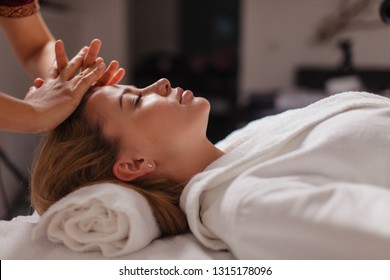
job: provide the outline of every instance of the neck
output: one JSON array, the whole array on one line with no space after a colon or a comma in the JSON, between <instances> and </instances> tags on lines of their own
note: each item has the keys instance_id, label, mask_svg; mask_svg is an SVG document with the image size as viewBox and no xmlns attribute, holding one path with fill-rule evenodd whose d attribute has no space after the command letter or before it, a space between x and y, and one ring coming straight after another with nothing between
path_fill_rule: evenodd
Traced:
<instances>
[{"instance_id":1,"label":"neck","mask_svg":"<svg viewBox=\"0 0 390 280\"><path fill-rule=\"evenodd\" d=\"M167 171L173 181L185 184L194 176L199 173L203 171L206 167L219 158L225 154L213 145L207 138L204 142L198 142L191 147L187 146L180 152L176 152L174 156L170 158L170 163Z\"/></svg>"}]
</instances>

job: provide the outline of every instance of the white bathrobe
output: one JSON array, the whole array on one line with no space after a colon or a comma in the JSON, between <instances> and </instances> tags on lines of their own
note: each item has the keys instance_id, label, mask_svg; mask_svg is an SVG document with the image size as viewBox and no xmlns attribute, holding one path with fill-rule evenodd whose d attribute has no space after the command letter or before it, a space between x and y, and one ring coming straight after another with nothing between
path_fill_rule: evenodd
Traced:
<instances>
[{"instance_id":1,"label":"white bathrobe","mask_svg":"<svg viewBox=\"0 0 390 280\"><path fill-rule=\"evenodd\" d=\"M236 258L243 259L390 259L390 100L376 95L360 92L348 92L329 97L304 108L290 111L255 121L233 133L217 145L225 154L192 179L185 188L181 198L181 207L186 213L191 231L207 247L217 250L230 250Z\"/></svg>"}]
</instances>

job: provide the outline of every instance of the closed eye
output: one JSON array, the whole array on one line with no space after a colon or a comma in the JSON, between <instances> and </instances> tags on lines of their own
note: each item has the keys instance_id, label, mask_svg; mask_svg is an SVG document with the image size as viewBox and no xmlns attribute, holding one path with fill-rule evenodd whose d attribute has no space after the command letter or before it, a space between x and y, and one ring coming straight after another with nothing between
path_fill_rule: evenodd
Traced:
<instances>
[{"instance_id":1,"label":"closed eye","mask_svg":"<svg viewBox=\"0 0 390 280\"><path fill-rule=\"evenodd\" d=\"M131 87L127 87L123 89L119 97L119 105L122 110L123 108L123 99L125 95L130 94L134 97L129 98L130 102L130 104L132 107L136 107L140 102L142 97L142 93L136 94L136 89L134 89Z\"/></svg>"}]
</instances>

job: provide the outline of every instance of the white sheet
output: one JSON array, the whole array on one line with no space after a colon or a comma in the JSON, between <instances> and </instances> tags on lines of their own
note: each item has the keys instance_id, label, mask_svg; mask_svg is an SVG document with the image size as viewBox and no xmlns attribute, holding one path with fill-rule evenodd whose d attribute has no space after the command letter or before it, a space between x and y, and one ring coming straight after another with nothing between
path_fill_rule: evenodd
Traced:
<instances>
[{"instance_id":1,"label":"white sheet","mask_svg":"<svg viewBox=\"0 0 390 280\"><path fill-rule=\"evenodd\" d=\"M203 172L194 177L186 187L182 196L181 205L187 215L192 232L206 246L213 249L229 249L237 259L390 259L390 100L366 93L352 92L333 96L306 107L256 121L226 138L218 146L228 153L213 163Z\"/></svg>"},{"instance_id":2,"label":"white sheet","mask_svg":"<svg viewBox=\"0 0 390 280\"><path fill-rule=\"evenodd\" d=\"M225 251L216 252L206 248L197 241L192 234L157 239L160 234L157 223L148 202L141 195L134 191L111 183L102 183L88 186L74 192L60 200L47 210L43 215L21 216L9 221L0 221L0 259L132 259L231 259L232 255Z\"/></svg>"}]
</instances>

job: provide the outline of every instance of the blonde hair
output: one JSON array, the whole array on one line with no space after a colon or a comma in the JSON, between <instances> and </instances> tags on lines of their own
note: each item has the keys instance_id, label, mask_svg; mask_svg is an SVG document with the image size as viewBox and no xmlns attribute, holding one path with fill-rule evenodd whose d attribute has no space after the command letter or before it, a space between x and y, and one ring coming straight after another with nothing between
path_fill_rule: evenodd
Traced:
<instances>
[{"instance_id":1,"label":"blonde hair","mask_svg":"<svg viewBox=\"0 0 390 280\"><path fill-rule=\"evenodd\" d=\"M125 187L134 189L144 196L148 201L160 226L162 235L168 235L184 233L188 230L186 219L179 206L179 201L183 186L163 179L155 181L137 181L138 186L118 180L113 176L112 168L116 160L119 150L118 142L114 139L108 139L104 137L99 124L92 124L87 120L84 109L89 95L86 95L77 110L64 122L44 138L33 163L31 178L31 202L33 207L39 214L43 214L50 206L63 197L79 188L99 182L106 181L117 183Z\"/></svg>"}]
</instances>

